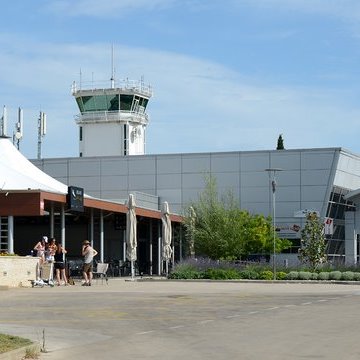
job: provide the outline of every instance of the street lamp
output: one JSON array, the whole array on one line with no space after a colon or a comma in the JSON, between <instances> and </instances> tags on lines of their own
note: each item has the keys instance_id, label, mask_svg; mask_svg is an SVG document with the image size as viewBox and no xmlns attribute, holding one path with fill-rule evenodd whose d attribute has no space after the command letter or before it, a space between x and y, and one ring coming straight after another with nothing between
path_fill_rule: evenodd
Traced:
<instances>
[{"instance_id":1,"label":"street lamp","mask_svg":"<svg viewBox=\"0 0 360 360\"><path fill-rule=\"evenodd\" d=\"M284 170L280 168L269 168L264 170L268 172L272 193L272 201L273 221L273 279L276 280L276 213L275 209L276 209L275 205L276 183L276 173Z\"/></svg>"}]
</instances>

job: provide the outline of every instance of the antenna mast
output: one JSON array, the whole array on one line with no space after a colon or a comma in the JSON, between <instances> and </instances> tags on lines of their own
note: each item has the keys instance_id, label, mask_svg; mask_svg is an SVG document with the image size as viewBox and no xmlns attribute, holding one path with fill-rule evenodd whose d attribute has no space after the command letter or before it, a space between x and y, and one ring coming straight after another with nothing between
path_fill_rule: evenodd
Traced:
<instances>
[{"instance_id":1,"label":"antenna mast","mask_svg":"<svg viewBox=\"0 0 360 360\"><path fill-rule=\"evenodd\" d=\"M37 159L41 159L41 153L42 137L45 136L46 132L46 115L44 112L40 111L40 115L38 121L38 148Z\"/></svg>"},{"instance_id":2,"label":"antenna mast","mask_svg":"<svg viewBox=\"0 0 360 360\"><path fill-rule=\"evenodd\" d=\"M112 44L111 64L111 88L114 89L115 87L115 76L114 59L114 47Z\"/></svg>"},{"instance_id":3,"label":"antenna mast","mask_svg":"<svg viewBox=\"0 0 360 360\"><path fill-rule=\"evenodd\" d=\"M3 114L1 118L1 136L6 136L7 130L7 110L5 105L4 104L3 110Z\"/></svg>"},{"instance_id":4,"label":"antenna mast","mask_svg":"<svg viewBox=\"0 0 360 360\"><path fill-rule=\"evenodd\" d=\"M18 113L18 121L15 126L16 131L13 137L13 141L16 141L18 151L20 148L20 140L22 139L23 135L23 111L19 106Z\"/></svg>"}]
</instances>

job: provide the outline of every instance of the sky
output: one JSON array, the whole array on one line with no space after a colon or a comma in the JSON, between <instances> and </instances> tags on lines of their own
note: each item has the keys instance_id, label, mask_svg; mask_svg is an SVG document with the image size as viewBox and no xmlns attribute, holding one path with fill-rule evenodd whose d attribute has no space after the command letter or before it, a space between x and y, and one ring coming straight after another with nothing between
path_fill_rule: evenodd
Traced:
<instances>
[{"instance_id":1,"label":"sky","mask_svg":"<svg viewBox=\"0 0 360 360\"><path fill-rule=\"evenodd\" d=\"M38 145L37 124L40 110L47 114L47 133L42 139L41 152L42 158L78 156L78 128L73 118L79 113L70 89L73 82L85 81L110 83L113 46L116 79L143 80L154 88L147 109L150 119L147 131L146 147L149 154L266 150L276 149L278 135L283 135L285 149L332 147L342 147L360 155L360 2L356 0L78 0L11 0L2 7L0 26L0 106L6 106L8 114L8 136L14 132L19 107L23 108L24 118L23 138L19 145L21 152L30 159L37 157Z\"/></svg>"}]
</instances>

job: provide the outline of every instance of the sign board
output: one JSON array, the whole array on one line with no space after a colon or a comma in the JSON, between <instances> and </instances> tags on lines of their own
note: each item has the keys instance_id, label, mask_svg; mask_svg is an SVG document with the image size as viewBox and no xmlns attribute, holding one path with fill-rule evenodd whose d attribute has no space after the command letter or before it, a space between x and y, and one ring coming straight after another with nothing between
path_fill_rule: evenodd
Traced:
<instances>
[{"instance_id":1,"label":"sign board","mask_svg":"<svg viewBox=\"0 0 360 360\"><path fill-rule=\"evenodd\" d=\"M79 187L71 186L69 186L68 189L67 201L68 209L72 211L80 212L84 212L84 189Z\"/></svg>"},{"instance_id":2,"label":"sign board","mask_svg":"<svg viewBox=\"0 0 360 360\"><path fill-rule=\"evenodd\" d=\"M282 224L276 226L276 231L279 238L288 239L300 239L301 237L301 229L300 225L296 224Z\"/></svg>"},{"instance_id":3,"label":"sign board","mask_svg":"<svg viewBox=\"0 0 360 360\"><path fill-rule=\"evenodd\" d=\"M326 217L324 220L324 231L325 235L333 235L334 229L334 222L332 218L330 218Z\"/></svg>"},{"instance_id":4,"label":"sign board","mask_svg":"<svg viewBox=\"0 0 360 360\"><path fill-rule=\"evenodd\" d=\"M320 217L320 214L318 210L312 209L302 209L304 210L295 211L294 213L294 217L297 218L306 218L309 213L316 213L317 216Z\"/></svg>"}]
</instances>

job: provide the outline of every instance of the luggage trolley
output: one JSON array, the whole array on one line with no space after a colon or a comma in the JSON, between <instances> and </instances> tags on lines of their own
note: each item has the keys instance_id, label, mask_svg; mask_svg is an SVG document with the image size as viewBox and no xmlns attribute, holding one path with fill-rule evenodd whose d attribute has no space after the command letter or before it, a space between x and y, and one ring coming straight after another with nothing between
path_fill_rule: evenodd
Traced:
<instances>
[{"instance_id":1,"label":"luggage trolley","mask_svg":"<svg viewBox=\"0 0 360 360\"><path fill-rule=\"evenodd\" d=\"M40 269L40 274L39 279L35 280L32 281L32 287L38 286L40 287L49 286L53 287L54 286L53 275L54 268L53 266L53 262L46 262L44 263L43 263Z\"/></svg>"}]
</instances>

